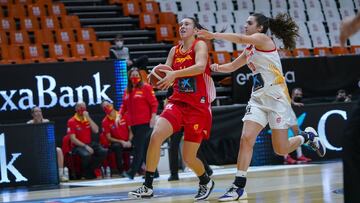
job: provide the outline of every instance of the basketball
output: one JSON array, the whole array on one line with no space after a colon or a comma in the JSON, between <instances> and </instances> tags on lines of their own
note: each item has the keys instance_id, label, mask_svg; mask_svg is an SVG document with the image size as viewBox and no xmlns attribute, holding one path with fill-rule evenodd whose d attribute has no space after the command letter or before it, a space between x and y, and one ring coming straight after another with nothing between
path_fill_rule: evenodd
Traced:
<instances>
[{"instance_id":1,"label":"basketball","mask_svg":"<svg viewBox=\"0 0 360 203\"><path fill-rule=\"evenodd\" d=\"M157 82L166 76L166 74L160 70L168 70L173 71L173 69L171 67L164 64L160 64L156 66L155 66L152 70L149 75L149 82L155 89L157 86Z\"/></svg>"}]
</instances>

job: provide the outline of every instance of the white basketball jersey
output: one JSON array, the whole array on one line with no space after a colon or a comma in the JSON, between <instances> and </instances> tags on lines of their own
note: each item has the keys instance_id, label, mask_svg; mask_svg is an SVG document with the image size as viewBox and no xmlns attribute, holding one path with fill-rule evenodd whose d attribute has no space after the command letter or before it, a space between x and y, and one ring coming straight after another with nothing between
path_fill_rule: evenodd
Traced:
<instances>
[{"instance_id":1,"label":"white basketball jersey","mask_svg":"<svg viewBox=\"0 0 360 203\"><path fill-rule=\"evenodd\" d=\"M279 55L276 49L267 51L260 50L256 48L252 45L250 45L245 49L245 53L248 67L251 69L253 77L253 82L252 97L259 97L265 94L272 97L270 87L280 84L281 89L287 92L287 89Z\"/></svg>"}]
</instances>

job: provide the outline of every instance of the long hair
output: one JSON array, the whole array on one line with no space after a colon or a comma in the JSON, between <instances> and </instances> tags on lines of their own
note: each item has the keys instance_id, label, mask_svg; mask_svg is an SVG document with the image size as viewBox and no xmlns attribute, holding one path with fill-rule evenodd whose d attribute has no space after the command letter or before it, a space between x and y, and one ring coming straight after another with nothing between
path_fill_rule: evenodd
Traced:
<instances>
[{"instance_id":1,"label":"long hair","mask_svg":"<svg viewBox=\"0 0 360 203\"><path fill-rule=\"evenodd\" d=\"M269 28L271 32L275 35L275 36L283 41L284 47L286 49L293 50L296 46L296 37L300 35L298 33L299 29L297 25L293 19L287 14L283 13L278 14L273 20L273 18L269 18L259 13L255 13L250 16L254 16L257 22L258 26L263 26L262 33L266 33Z\"/></svg>"},{"instance_id":2,"label":"long hair","mask_svg":"<svg viewBox=\"0 0 360 203\"><path fill-rule=\"evenodd\" d=\"M139 73L140 81L137 85L136 87L142 87L144 83L143 84L143 79L140 73L140 70L137 68L131 68L128 72L128 77L127 92L130 93L131 93L134 87L130 79L131 74L133 73L131 72L137 71Z\"/></svg>"}]
</instances>

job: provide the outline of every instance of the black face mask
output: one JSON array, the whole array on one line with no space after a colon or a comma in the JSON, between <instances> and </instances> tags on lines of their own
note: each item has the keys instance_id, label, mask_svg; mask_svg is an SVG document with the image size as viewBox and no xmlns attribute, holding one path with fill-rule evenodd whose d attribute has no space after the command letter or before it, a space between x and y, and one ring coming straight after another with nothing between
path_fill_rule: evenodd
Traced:
<instances>
[{"instance_id":1,"label":"black face mask","mask_svg":"<svg viewBox=\"0 0 360 203\"><path fill-rule=\"evenodd\" d=\"M301 102L302 98L303 97L294 97L293 101L294 99L294 102Z\"/></svg>"},{"instance_id":2,"label":"black face mask","mask_svg":"<svg viewBox=\"0 0 360 203\"><path fill-rule=\"evenodd\" d=\"M345 97L338 97L337 101L342 102L346 101L345 100Z\"/></svg>"}]
</instances>

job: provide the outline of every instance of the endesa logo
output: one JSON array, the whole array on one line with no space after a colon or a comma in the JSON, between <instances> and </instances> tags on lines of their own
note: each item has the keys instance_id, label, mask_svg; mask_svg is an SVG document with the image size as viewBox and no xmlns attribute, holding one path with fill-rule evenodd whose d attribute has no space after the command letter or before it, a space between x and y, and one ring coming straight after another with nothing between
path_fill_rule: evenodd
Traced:
<instances>
[{"instance_id":1,"label":"endesa logo","mask_svg":"<svg viewBox=\"0 0 360 203\"><path fill-rule=\"evenodd\" d=\"M36 105L42 108L50 108L59 105L62 107L71 107L75 105L77 101L83 101L84 94L87 94L89 99L87 105L93 105L100 104L102 100L112 101L109 97L106 92L111 86L110 84L101 84L101 80L100 73L98 72L92 75L92 79L87 80L82 78L82 81L90 81L91 85L82 85L77 87L63 86L57 87L57 82L55 78L49 75L38 75L34 77L36 84L36 88L35 92L30 89L8 90L0 90L0 111L17 110L21 109L22 110L30 109ZM38 97L37 98L38 104L34 104L34 98ZM14 97L18 98L20 99L14 99Z\"/></svg>"},{"instance_id":2,"label":"endesa logo","mask_svg":"<svg viewBox=\"0 0 360 203\"><path fill-rule=\"evenodd\" d=\"M236 75L236 80L237 84L242 86L243 85L247 85L245 84L249 81L253 74L251 73L240 73ZM286 72L285 72L284 76L287 83L295 83L295 72L293 71L288 71Z\"/></svg>"}]
</instances>

